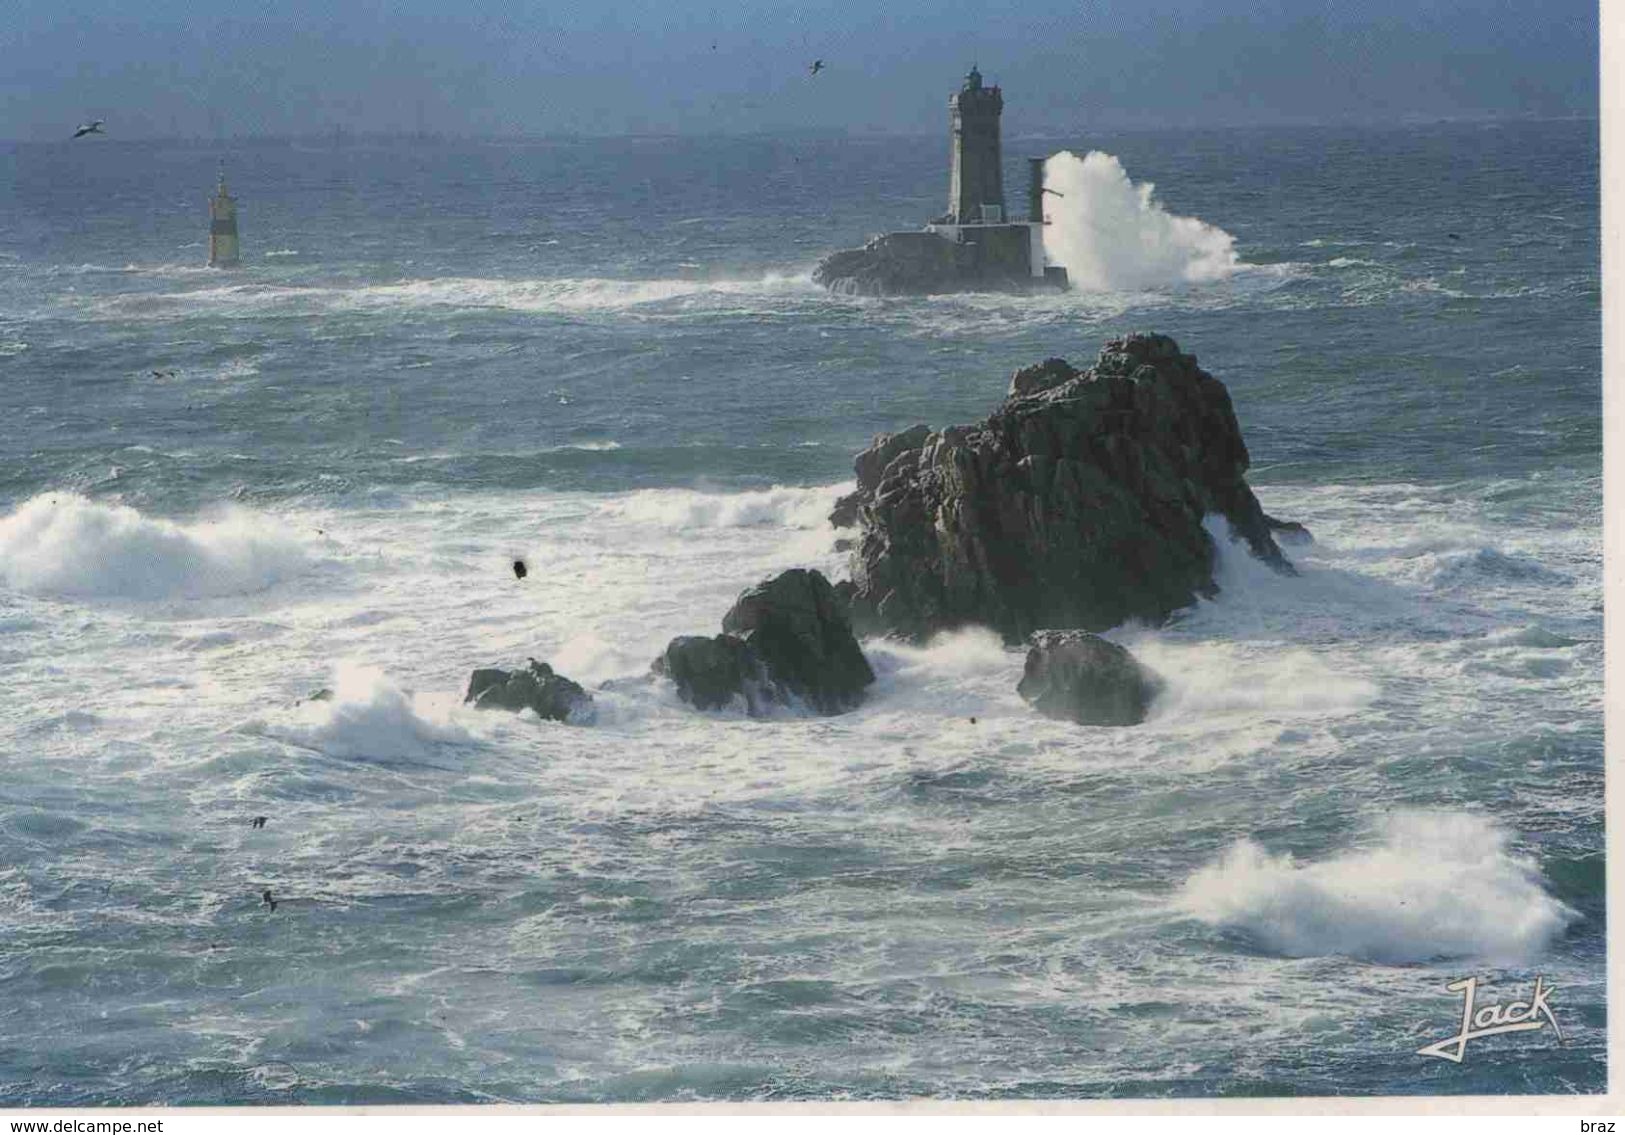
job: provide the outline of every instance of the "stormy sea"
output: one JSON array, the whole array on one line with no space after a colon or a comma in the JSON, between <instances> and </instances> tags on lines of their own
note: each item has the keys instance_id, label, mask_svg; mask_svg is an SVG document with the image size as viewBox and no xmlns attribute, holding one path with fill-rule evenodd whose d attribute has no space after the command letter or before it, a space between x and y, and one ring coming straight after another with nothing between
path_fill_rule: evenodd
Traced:
<instances>
[{"instance_id":1,"label":"stormy sea","mask_svg":"<svg viewBox=\"0 0 1625 1135\"><path fill-rule=\"evenodd\" d=\"M1067 294L872 299L829 294L810 280L820 256L941 213L947 140L818 136L174 145L99 139L0 148L0 1106L1573 1093L1605 1088L1599 200L1595 121L1007 136L1006 192L1019 203L1028 154L1052 154L1050 252L1077 285ZM672 635L710 633L741 590L789 566L848 574L827 517L873 434L978 421L1003 399L1012 370L1056 355L1087 366L1107 339L1138 329L1170 335L1229 388L1264 510L1310 528L1290 578L1218 540L1217 591L1165 623L1110 631L1166 683L1144 725L1094 728L1040 717L1016 693L1024 652L973 626L921 643L865 641L877 678L860 709L839 716L692 709L648 669ZM542 659L594 692L596 722L569 725L461 705L471 670ZM1460 1029L1464 977L1484 1004L1526 1000L1538 976L1551 991L1541 1029L1471 1040L1459 1063L1417 1053ZM206 269L207 207L220 160L239 205L243 266Z\"/></svg>"}]
</instances>

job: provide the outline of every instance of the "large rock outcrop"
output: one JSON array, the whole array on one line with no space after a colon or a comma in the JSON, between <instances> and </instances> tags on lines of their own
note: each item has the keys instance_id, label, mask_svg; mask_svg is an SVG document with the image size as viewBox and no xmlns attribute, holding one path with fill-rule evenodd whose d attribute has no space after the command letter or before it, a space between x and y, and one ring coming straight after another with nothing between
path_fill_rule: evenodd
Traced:
<instances>
[{"instance_id":1,"label":"large rock outcrop","mask_svg":"<svg viewBox=\"0 0 1625 1135\"><path fill-rule=\"evenodd\" d=\"M478 669L472 673L464 703L471 703L478 709L499 709L516 713L529 707L543 720L587 722L593 718L593 698L581 685L554 671L547 663L529 659L524 669L509 671L494 668Z\"/></svg>"},{"instance_id":2,"label":"large rock outcrop","mask_svg":"<svg viewBox=\"0 0 1625 1135\"><path fill-rule=\"evenodd\" d=\"M740 698L750 716L762 716L771 706L798 702L822 714L836 714L858 706L874 675L853 633L844 601L820 572L794 568L745 591L723 618L723 634L712 638L685 635L673 640L651 669L673 681L681 698L701 709L721 708Z\"/></svg>"},{"instance_id":3,"label":"large rock outcrop","mask_svg":"<svg viewBox=\"0 0 1625 1135\"><path fill-rule=\"evenodd\" d=\"M1042 631L1034 633L1018 689L1019 695L1043 715L1089 725L1124 726L1142 723L1162 685L1160 680L1123 647L1083 631Z\"/></svg>"},{"instance_id":4,"label":"large rock outcrop","mask_svg":"<svg viewBox=\"0 0 1625 1135\"><path fill-rule=\"evenodd\" d=\"M856 461L859 489L843 506L862 532L852 558L852 618L863 633L886 632L914 639L964 624L987 624L1015 644L1040 628L1067 627L1101 631L1129 620L1159 622L1200 595L1214 595L1214 547L1203 522L1209 513L1225 517L1231 535L1281 572L1292 572L1244 475L1250 461L1225 387L1165 335L1136 334L1107 342L1093 367L1081 371L1058 358L1016 372L1007 400L980 424L884 436Z\"/></svg>"}]
</instances>

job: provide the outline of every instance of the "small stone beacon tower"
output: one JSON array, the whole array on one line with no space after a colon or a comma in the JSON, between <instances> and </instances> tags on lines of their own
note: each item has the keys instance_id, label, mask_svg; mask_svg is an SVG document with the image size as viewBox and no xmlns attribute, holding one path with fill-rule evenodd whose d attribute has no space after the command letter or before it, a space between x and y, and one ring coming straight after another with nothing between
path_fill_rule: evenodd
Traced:
<instances>
[{"instance_id":1,"label":"small stone beacon tower","mask_svg":"<svg viewBox=\"0 0 1625 1135\"><path fill-rule=\"evenodd\" d=\"M215 196L209 202L210 216L209 256L207 265L218 268L235 267L240 263L240 257L235 198L228 193L222 164Z\"/></svg>"},{"instance_id":2,"label":"small stone beacon tower","mask_svg":"<svg viewBox=\"0 0 1625 1135\"><path fill-rule=\"evenodd\" d=\"M1005 222L1000 127L1003 102L999 86L985 87L979 70L973 65L960 91L950 95L952 145L949 212L952 221L961 224L986 222L1001 223Z\"/></svg>"}]
</instances>

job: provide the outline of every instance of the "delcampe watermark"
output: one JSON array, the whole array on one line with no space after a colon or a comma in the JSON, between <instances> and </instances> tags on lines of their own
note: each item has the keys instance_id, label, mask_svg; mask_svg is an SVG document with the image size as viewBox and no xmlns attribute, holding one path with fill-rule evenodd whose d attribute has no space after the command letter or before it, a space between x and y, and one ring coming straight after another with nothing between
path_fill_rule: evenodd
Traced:
<instances>
[{"instance_id":1,"label":"delcampe watermark","mask_svg":"<svg viewBox=\"0 0 1625 1135\"><path fill-rule=\"evenodd\" d=\"M1445 989L1462 995L1463 1003L1460 1029L1456 1034L1417 1050L1417 1055L1437 1057L1457 1063L1462 1063L1469 1041L1506 1033L1540 1030L1549 1024L1561 1043L1564 1038L1547 1001L1556 988L1545 985L1542 977L1537 975L1530 1000L1475 1007L1479 978L1469 977L1449 983Z\"/></svg>"}]
</instances>

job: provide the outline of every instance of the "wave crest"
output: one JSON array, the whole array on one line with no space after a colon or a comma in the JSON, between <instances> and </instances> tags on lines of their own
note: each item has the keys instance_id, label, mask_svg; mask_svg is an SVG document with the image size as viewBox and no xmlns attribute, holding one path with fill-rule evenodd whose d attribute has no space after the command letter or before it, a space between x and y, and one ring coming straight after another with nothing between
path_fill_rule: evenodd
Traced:
<instances>
[{"instance_id":1,"label":"wave crest","mask_svg":"<svg viewBox=\"0 0 1625 1135\"><path fill-rule=\"evenodd\" d=\"M1482 817L1464 813L1402 812L1383 822L1378 846L1344 853L1318 863L1298 864L1289 853L1274 857L1250 839L1239 840L1214 863L1196 872L1185 884L1177 902L1181 910L1213 926L1240 931L1267 950L1293 957L1339 955L1392 964L1443 958L1473 958L1514 965L1536 956L1579 915L1547 892L1533 863L1510 852L1508 833Z\"/></svg>"},{"instance_id":2,"label":"wave crest","mask_svg":"<svg viewBox=\"0 0 1625 1135\"><path fill-rule=\"evenodd\" d=\"M246 594L264 590L307 567L311 559L301 540L277 522L242 509L231 510L214 519L183 523L144 516L132 507L94 502L72 492L36 495L0 521L0 580L25 593L79 598L194 599Z\"/></svg>"}]
</instances>

